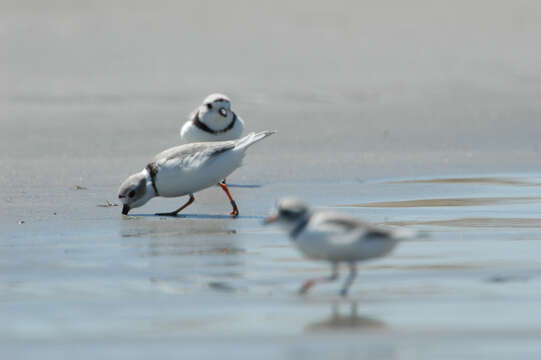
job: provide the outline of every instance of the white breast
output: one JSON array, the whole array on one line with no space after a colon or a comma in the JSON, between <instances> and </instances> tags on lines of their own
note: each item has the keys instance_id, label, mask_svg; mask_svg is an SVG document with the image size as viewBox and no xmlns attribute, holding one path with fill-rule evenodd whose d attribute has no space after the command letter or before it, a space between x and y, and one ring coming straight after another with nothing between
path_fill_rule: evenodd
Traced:
<instances>
[{"instance_id":1,"label":"white breast","mask_svg":"<svg viewBox=\"0 0 541 360\"><path fill-rule=\"evenodd\" d=\"M182 127L180 133L182 143L204 142L213 141L223 141L232 140L240 138L244 130L244 121L238 116L233 127L225 132L214 134L204 131L194 125L192 121L186 122Z\"/></svg>"}]
</instances>

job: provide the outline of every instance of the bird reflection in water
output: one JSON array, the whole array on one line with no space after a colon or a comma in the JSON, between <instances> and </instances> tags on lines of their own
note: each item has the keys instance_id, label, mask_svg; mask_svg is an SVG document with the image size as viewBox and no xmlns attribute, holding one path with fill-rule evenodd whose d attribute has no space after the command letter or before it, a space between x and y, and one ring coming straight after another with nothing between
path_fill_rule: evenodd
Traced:
<instances>
[{"instance_id":1,"label":"bird reflection in water","mask_svg":"<svg viewBox=\"0 0 541 360\"><path fill-rule=\"evenodd\" d=\"M389 328L384 322L370 317L357 315L357 302L350 302L350 313L345 315L340 314L338 302L332 302L332 313L330 317L324 320L309 324L305 327L305 331L310 332L338 331L373 330L380 331Z\"/></svg>"}]
</instances>

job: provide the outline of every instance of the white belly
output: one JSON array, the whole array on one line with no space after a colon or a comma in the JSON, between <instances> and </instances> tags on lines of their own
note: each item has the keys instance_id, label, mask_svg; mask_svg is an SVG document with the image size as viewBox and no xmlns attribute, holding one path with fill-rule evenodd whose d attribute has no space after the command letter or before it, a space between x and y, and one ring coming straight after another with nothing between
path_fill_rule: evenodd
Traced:
<instances>
[{"instance_id":1,"label":"white belly","mask_svg":"<svg viewBox=\"0 0 541 360\"><path fill-rule=\"evenodd\" d=\"M308 230L302 233L295 241L296 247L306 256L310 258L325 260L336 262L351 262L360 261L383 256L389 253L397 244L397 240L393 239L382 239L360 240L358 234L349 234L349 237L342 234L333 235L326 233Z\"/></svg>"},{"instance_id":2,"label":"white belly","mask_svg":"<svg viewBox=\"0 0 541 360\"><path fill-rule=\"evenodd\" d=\"M242 154L231 151L228 151L216 156L203 164L198 166L189 166L186 162L177 164L174 166L161 166L156 177L156 185L160 196L167 197L176 197L185 195L196 192L217 184L229 175L240 166L242 159Z\"/></svg>"}]
</instances>

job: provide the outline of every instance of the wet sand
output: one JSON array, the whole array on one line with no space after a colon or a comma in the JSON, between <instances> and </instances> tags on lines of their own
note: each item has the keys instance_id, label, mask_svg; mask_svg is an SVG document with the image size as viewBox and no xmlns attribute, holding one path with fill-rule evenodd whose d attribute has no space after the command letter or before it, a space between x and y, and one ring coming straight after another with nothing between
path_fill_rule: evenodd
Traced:
<instances>
[{"instance_id":1,"label":"wet sand","mask_svg":"<svg viewBox=\"0 0 541 360\"><path fill-rule=\"evenodd\" d=\"M491 197L485 198L448 198L426 199L420 199L390 202L381 202L347 205L344 206L365 207L375 208L400 207L410 208L413 207L438 207L461 206L478 206L483 205L514 204L526 202L540 202L541 198L537 197L503 197L501 198Z\"/></svg>"},{"instance_id":2,"label":"wet sand","mask_svg":"<svg viewBox=\"0 0 541 360\"><path fill-rule=\"evenodd\" d=\"M4 358L214 358L218 356L248 358L480 359L538 358L541 317L539 313L541 270L539 139L541 135L539 65L540 7L533 3L457 2L453 5L419 1L393 4L307 3L260 5L239 1L217 9L207 3L193 2L153 4L97 1L76 5L70 2L5 2L0 5L0 39L7 50L0 59L0 146L1 224L0 259L1 352ZM121 216L115 193L124 176L140 169L156 153L177 143L180 123L209 92L219 90L231 95L234 110L247 121L248 130L276 129L279 133L250 149L244 165L229 179L242 216L231 220L225 195L216 187L196 194L196 203L178 218L155 217L154 212L175 209L183 199L155 199L126 218ZM388 258L363 264L348 300L338 297L339 283L323 285L304 298L295 293L304 279L329 273L327 265L302 259L279 229L262 227L261 221L278 197L294 194L319 208L340 211L374 222L408 226L422 231L419 238L402 243Z\"/></svg>"}]
</instances>

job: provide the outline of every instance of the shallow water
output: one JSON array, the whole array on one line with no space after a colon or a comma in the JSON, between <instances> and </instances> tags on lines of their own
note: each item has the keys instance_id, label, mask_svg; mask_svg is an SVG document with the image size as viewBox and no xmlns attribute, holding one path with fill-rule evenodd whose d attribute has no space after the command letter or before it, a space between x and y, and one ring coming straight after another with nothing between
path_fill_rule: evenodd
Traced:
<instances>
[{"instance_id":1,"label":"shallow water","mask_svg":"<svg viewBox=\"0 0 541 360\"><path fill-rule=\"evenodd\" d=\"M399 357L412 350L415 357L486 355L501 359L516 351L526 355L539 344L535 341L541 332L537 308L540 300L541 262L537 254L541 224L535 217L539 202L469 204L465 206L368 208L336 206L345 199L333 191L337 186L352 201L370 202L400 193L402 197L419 197L426 193L455 196L474 193L480 198L497 193L504 196L538 197L538 188L495 183L425 183L422 188L412 181L390 184L387 179L368 184L308 183L266 184L258 188L235 188L242 215L237 220L219 214L229 210L218 188L207 190L209 204L196 204L184 215L174 219L146 215L170 205L172 201L153 201L130 217L122 218L119 207L99 207L87 196L80 214L35 220L31 216L13 228L3 240L0 282L4 324L0 331L4 350L9 354L43 355L47 358L82 351L92 357L113 349L122 357L144 358L150 354L167 355L178 350L183 354L208 358L216 351L233 352L244 359L265 351L265 357L323 357L331 352L348 356L362 350L367 358ZM328 265L303 260L278 229L263 227L261 220L276 194L301 192L318 207L343 211L372 221L405 225L421 230L421 237L402 243L390 257L363 264L348 300L338 297L339 283L318 286L305 298L295 293L304 279L329 273ZM540 176L515 176L517 182L535 180ZM477 344L466 352L462 344ZM23 351L20 344L32 345Z\"/></svg>"},{"instance_id":2,"label":"shallow water","mask_svg":"<svg viewBox=\"0 0 541 360\"><path fill-rule=\"evenodd\" d=\"M541 269L539 141L541 137L540 66L541 7L533 2L456 1L446 4L420 0L405 2L275 2L264 5L240 0L219 4L197 1L170 2L96 1L7 1L0 3L0 42L5 50L0 56L0 187L0 310L0 352L3 358L213 358L217 356L248 358L480 359L539 358ZM251 148L244 165L229 178L242 215L235 220L226 215L230 205L217 187L196 194L196 202L177 218L155 217L154 212L174 209L185 199L155 199L123 218L115 196L119 183L129 174L139 170L156 153L178 142L178 128L197 104L212 91L226 91L249 130L276 129L278 133ZM276 200L284 195L296 195L318 208L344 212L367 220L416 228L422 236L401 244L391 256L362 265L348 300L336 295L341 283L321 285L303 298L296 291L304 279L329 273L327 264L303 260L279 229L262 227L261 221Z\"/></svg>"}]
</instances>

